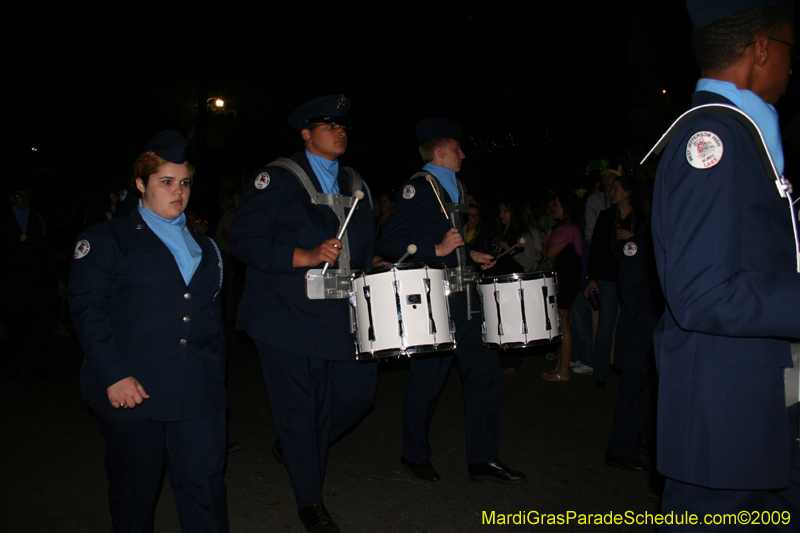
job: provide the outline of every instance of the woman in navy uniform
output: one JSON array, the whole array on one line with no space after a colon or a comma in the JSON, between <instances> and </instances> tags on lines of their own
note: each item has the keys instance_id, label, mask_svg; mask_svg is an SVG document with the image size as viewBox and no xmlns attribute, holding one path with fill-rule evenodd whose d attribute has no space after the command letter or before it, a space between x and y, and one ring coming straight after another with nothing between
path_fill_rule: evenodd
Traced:
<instances>
[{"instance_id":1,"label":"woman in navy uniform","mask_svg":"<svg viewBox=\"0 0 800 533\"><path fill-rule=\"evenodd\" d=\"M292 156L286 166L297 165L315 191L307 191L290 169L273 163L260 171L244 193L231 228L230 248L233 255L247 265L246 285L239 309L237 326L256 341L278 440L273 447L273 456L287 468L296 497L299 517L307 530L332 532L339 531L323 503L322 490L329 445L354 425L373 404L377 382L377 364L357 363L350 327L349 304L346 299L309 299L306 295L305 272L328 261L336 270L343 241L349 242L349 266L355 269L372 268L375 231L371 205L358 204L342 240L335 238L341 224L332 206L312 203L310 192L331 195L332 201L345 202L353 195L350 173L339 167L338 157L346 152L350 101L340 94L313 99L293 111L288 124L299 132L306 149Z\"/></svg>"},{"instance_id":2,"label":"woman in navy uniform","mask_svg":"<svg viewBox=\"0 0 800 533\"><path fill-rule=\"evenodd\" d=\"M135 185L141 194L141 204L129 216L92 226L78 236L68 291L71 311L85 355L81 376L82 396L93 408L108 448L105 462L109 483L109 498L114 531L153 531L153 515L166 462L183 531L227 532L228 522L223 471L226 454L225 412L228 402L224 384L226 347L219 300L222 271L221 256L210 239L185 223L184 211L189 199L194 170L185 158L185 139L175 131L164 131L154 138L134 164Z\"/></svg>"}]
</instances>

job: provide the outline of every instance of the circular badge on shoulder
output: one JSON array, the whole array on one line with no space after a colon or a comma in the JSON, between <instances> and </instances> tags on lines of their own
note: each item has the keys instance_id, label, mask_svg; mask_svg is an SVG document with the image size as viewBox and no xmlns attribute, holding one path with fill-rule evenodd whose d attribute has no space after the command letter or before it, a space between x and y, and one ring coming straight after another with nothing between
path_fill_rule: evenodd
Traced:
<instances>
[{"instance_id":1,"label":"circular badge on shoulder","mask_svg":"<svg viewBox=\"0 0 800 533\"><path fill-rule=\"evenodd\" d=\"M402 195L403 199L410 199L414 197L415 195L415 189L413 185L406 185L403 190Z\"/></svg>"},{"instance_id":2,"label":"circular badge on shoulder","mask_svg":"<svg viewBox=\"0 0 800 533\"><path fill-rule=\"evenodd\" d=\"M269 185L270 181L270 175L266 172L261 172L255 179L254 183L256 188L260 190L265 189Z\"/></svg>"},{"instance_id":3,"label":"circular badge on shoulder","mask_svg":"<svg viewBox=\"0 0 800 533\"><path fill-rule=\"evenodd\" d=\"M719 137L714 133L709 131L701 131L694 134L689 140L686 149L686 156L687 160L692 167L699 169L705 169L710 168L718 164L723 154L723 144Z\"/></svg>"},{"instance_id":4,"label":"circular badge on shoulder","mask_svg":"<svg viewBox=\"0 0 800 533\"><path fill-rule=\"evenodd\" d=\"M623 252L626 256L630 257L635 255L637 253L638 249L635 243L631 242L627 242L624 246L623 248Z\"/></svg>"},{"instance_id":5,"label":"circular badge on shoulder","mask_svg":"<svg viewBox=\"0 0 800 533\"><path fill-rule=\"evenodd\" d=\"M80 259L84 257L89 253L91 247L88 240L82 239L76 243L76 246L74 252L74 259Z\"/></svg>"}]
</instances>

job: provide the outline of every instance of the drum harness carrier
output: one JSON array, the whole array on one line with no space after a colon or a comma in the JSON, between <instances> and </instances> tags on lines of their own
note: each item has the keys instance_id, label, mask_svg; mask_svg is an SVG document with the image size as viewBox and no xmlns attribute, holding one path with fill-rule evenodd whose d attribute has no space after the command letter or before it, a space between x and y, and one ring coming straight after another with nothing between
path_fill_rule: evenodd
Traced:
<instances>
[{"instance_id":1,"label":"drum harness carrier","mask_svg":"<svg viewBox=\"0 0 800 533\"><path fill-rule=\"evenodd\" d=\"M472 319L472 315L481 311L472 311L472 302L470 286L475 286L478 276L472 266L468 266L466 260L466 254L463 246L459 246L456 250L458 267L454 269L446 268L450 292L457 292L466 291L468 321ZM469 203L442 202L444 191L436 176L428 172L417 172L410 179L423 178L430 182L437 197L442 203L445 210L444 215L448 218L452 228L462 232L462 215L469 215ZM467 190L461 181L457 179L458 192L461 199L467 199Z\"/></svg>"},{"instance_id":2,"label":"drum harness carrier","mask_svg":"<svg viewBox=\"0 0 800 533\"><path fill-rule=\"evenodd\" d=\"M342 238L342 248L338 260L339 269L329 269L324 277L321 269L309 269L306 274L306 291L308 299L347 299L351 278L349 243L348 236L346 232ZM318 192L307 174L300 165L288 158L280 158L267 165L284 168L293 174L309 194L312 205L326 205L331 207L338 219L341 228L346 218L345 209L351 208L354 204L354 198L337 194L326 194ZM359 173L350 167L344 167L351 179L350 184L351 192L361 190L363 182Z\"/></svg>"}]
</instances>

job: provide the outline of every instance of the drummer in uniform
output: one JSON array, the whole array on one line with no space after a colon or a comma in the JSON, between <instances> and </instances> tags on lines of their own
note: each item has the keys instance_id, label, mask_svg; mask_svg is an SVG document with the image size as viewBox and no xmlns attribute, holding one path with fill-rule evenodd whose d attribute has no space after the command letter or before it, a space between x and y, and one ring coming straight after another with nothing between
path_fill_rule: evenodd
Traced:
<instances>
[{"instance_id":1,"label":"drummer in uniform","mask_svg":"<svg viewBox=\"0 0 800 533\"><path fill-rule=\"evenodd\" d=\"M279 159L258 172L245 191L230 230L230 252L247 265L246 285L239 309L237 328L245 330L257 345L278 440L272 448L275 459L285 464L296 496L300 519L307 530L333 532L339 530L322 502L322 488L329 444L356 424L373 403L377 381L377 364L359 364L355 359L348 299L309 299L306 289L306 273L329 262L332 273L373 267L374 227L371 205L358 204L342 239L335 238L344 217L352 207L352 196L363 186L353 169L339 167L338 157L346 152L350 122L347 116L351 103L344 95L332 95L309 101L291 113L288 124L299 132L306 148L289 159Z\"/></svg>"},{"instance_id":2,"label":"drummer in uniform","mask_svg":"<svg viewBox=\"0 0 800 533\"><path fill-rule=\"evenodd\" d=\"M457 350L444 356L411 360L404 396L404 420L402 466L416 477L428 481L438 481L440 477L430 460L429 428L437 400L446 380L453 361L457 361L464 388L466 419L466 455L469 479L476 482L489 481L514 484L526 482L525 474L512 470L498 458L501 405L499 360L496 351L485 348L482 341L477 295L473 284L451 283L449 299L451 318L455 321ZM468 265L486 268L493 266L493 257L465 245L461 231L461 213L469 214L466 190L456 177L465 156L460 145L462 126L451 120L437 118L420 121L416 127L425 173L419 173L403 184L382 236L381 249L385 258L402 257L411 243L417 246L417 253L412 259L416 262L442 263L464 276L468 275ZM443 211L454 211L447 216ZM469 310L477 313L470 317Z\"/></svg>"}]
</instances>

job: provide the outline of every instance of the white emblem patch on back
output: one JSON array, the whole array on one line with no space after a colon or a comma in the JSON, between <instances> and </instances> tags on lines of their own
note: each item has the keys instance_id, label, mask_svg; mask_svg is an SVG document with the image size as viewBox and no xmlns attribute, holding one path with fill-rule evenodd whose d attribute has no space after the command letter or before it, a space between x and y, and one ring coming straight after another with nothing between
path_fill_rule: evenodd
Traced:
<instances>
[{"instance_id":1,"label":"white emblem patch on back","mask_svg":"<svg viewBox=\"0 0 800 533\"><path fill-rule=\"evenodd\" d=\"M705 169L710 168L719 163L723 154L723 144L719 137L712 132L706 131L702 131L694 134L689 140L686 149L686 156L687 160L692 167L699 169Z\"/></svg>"},{"instance_id":2,"label":"white emblem patch on back","mask_svg":"<svg viewBox=\"0 0 800 533\"><path fill-rule=\"evenodd\" d=\"M265 188L269 185L270 181L270 175L266 172L261 172L256 178L254 183L256 188L260 190Z\"/></svg>"},{"instance_id":3,"label":"white emblem patch on back","mask_svg":"<svg viewBox=\"0 0 800 533\"><path fill-rule=\"evenodd\" d=\"M624 245L623 249L623 253L627 256L630 257L635 255L636 254L638 250L636 244L632 242L628 242Z\"/></svg>"},{"instance_id":4,"label":"white emblem patch on back","mask_svg":"<svg viewBox=\"0 0 800 533\"><path fill-rule=\"evenodd\" d=\"M410 185L406 185L408 186L405 186L402 193L402 197L405 199L410 199L414 197L415 195L415 190L414 186Z\"/></svg>"},{"instance_id":5,"label":"white emblem patch on back","mask_svg":"<svg viewBox=\"0 0 800 533\"><path fill-rule=\"evenodd\" d=\"M80 259L84 257L89 254L90 248L90 244L87 240L83 239L76 243L74 254L74 259Z\"/></svg>"}]
</instances>

